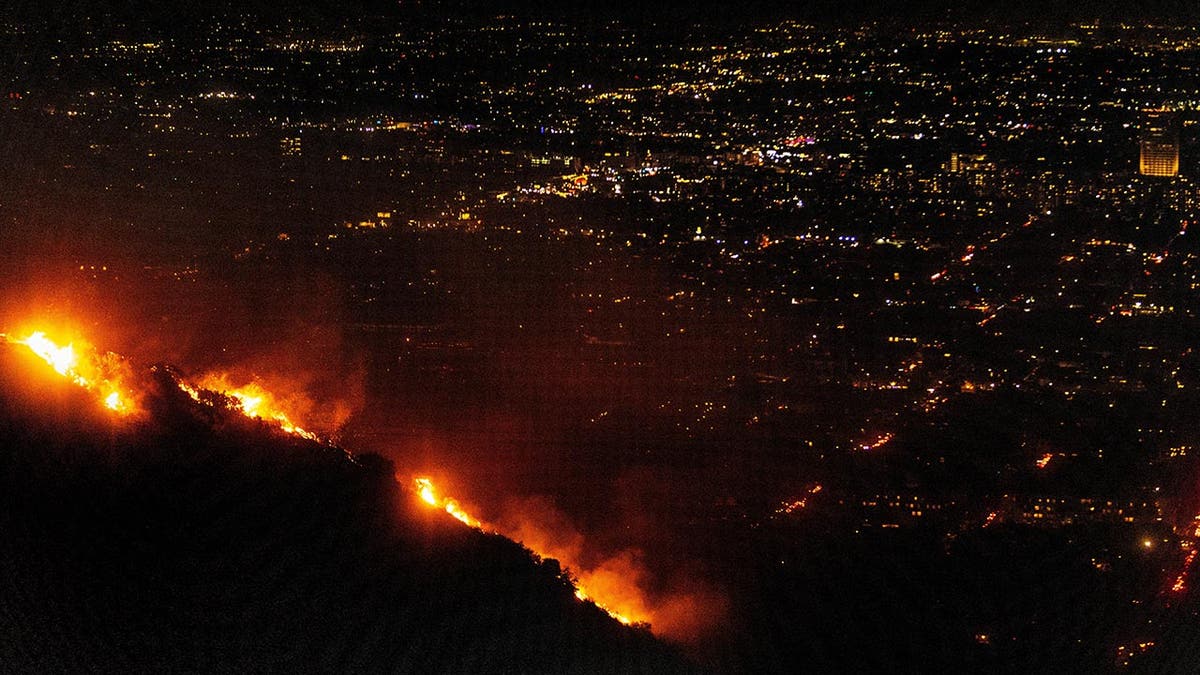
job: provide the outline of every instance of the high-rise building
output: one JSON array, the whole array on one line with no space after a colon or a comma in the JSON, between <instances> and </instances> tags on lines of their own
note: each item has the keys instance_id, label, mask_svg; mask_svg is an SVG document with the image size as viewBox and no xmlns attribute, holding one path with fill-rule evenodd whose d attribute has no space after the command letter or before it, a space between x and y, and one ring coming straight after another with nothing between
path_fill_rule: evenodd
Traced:
<instances>
[{"instance_id":1,"label":"high-rise building","mask_svg":"<svg viewBox=\"0 0 1200 675\"><path fill-rule=\"evenodd\" d=\"M1178 119L1173 111L1162 109L1144 111L1140 134L1140 154L1139 171L1142 175L1160 177L1176 177L1179 171L1179 149L1180 143Z\"/></svg>"},{"instance_id":2,"label":"high-rise building","mask_svg":"<svg viewBox=\"0 0 1200 675\"><path fill-rule=\"evenodd\" d=\"M953 173L970 173L984 171L995 171L995 166L988 158L987 154L973 154L956 152L952 152L949 161L943 166L947 171Z\"/></svg>"},{"instance_id":3,"label":"high-rise building","mask_svg":"<svg viewBox=\"0 0 1200 675\"><path fill-rule=\"evenodd\" d=\"M288 136L282 138L280 142L280 149L282 157L300 157L302 154L302 139L298 136Z\"/></svg>"}]
</instances>

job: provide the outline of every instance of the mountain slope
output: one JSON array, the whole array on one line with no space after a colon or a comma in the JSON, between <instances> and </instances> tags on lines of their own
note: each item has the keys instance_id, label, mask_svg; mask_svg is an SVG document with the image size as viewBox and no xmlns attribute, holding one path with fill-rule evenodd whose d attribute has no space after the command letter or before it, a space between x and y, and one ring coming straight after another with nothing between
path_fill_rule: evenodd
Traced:
<instances>
[{"instance_id":1,"label":"mountain slope","mask_svg":"<svg viewBox=\"0 0 1200 675\"><path fill-rule=\"evenodd\" d=\"M413 495L399 488L386 461L369 456L352 461L338 449L286 435L227 410L197 405L174 387L166 369L146 376L148 421L118 424L87 393L53 377L21 351L0 347L0 536L0 663L17 671L128 671L133 670L475 672L685 672L690 666L644 630L622 626L594 606L578 602L553 561L538 562L514 542L463 527L441 512L420 507Z\"/></svg>"}]
</instances>

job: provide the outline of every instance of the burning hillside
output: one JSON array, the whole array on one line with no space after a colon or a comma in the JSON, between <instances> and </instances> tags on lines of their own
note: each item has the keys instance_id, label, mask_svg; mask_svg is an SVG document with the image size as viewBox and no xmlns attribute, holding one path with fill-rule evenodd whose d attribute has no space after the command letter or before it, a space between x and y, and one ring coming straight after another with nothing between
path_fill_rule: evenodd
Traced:
<instances>
[{"instance_id":1,"label":"burning hillside","mask_svg":"<svg viewBox=\"0 0 1200 675\"><path fill-rule=\"evenodd\" d=\"M22 345L41 358L56 372L75 384L96 395L105 407L121 415L131 415L138 411L134 396L123 388L123 381L128 378L128 365L117 355L110 353L101 353L85 343L78 347L73 343L62 345L55 343L41 331L35 331L20 339L0 333L0 337L11 344Z\"/></svg>"},{"instance_id":2,"label":"burning hillside","mask_svg":"<svg viewBox=\"0 0 1200 675\"><path fill-rule=\"evenodd\" d=\"M0 565L13 600L0 616L0 630L13 638L0 647L0 661L26 669L295 668L453 672L681 671L687 666L644 630L626 628L590 604L558 565L494 534L452 502L436 495L432 482L397 487L390 463L373 455L352 458L298 425L286 403L257 386L208 378L192 380L169 368L137 369L115 355L99 352L80 340L59 341L43 332L5 336L0 358L0 488L8 497L0 523L7 535L0 544ZM430 515L432 502L471 527Z\"/></svg>"},{"instance_id":3,"label":"burning hillside","mask_svg":"<svg viewBox=\"0 0 1200 675\"><path fill-rule=\"evenodd\" d=\"M497 532L496 528L487 526L469 514L453 499L439 497L431 479L424 477L414 479L414 485L418 494L425 503L435 508L440 508L457 520L468 526L478 530ZM584 602L592 602L622 624L631 625L635 622L649 624L645 619L634 619L645 614L633 614L626 608L617 609L610 599L607 604L591 597L580 579L577 575L572 581L575 587L575 597ZM535 549L529 548L536 555L542 556ZM629 584L633 581L626 579L624 583ZM636 596L638 591L634 590L632 594Z\"/></svg>"}]
</instances>

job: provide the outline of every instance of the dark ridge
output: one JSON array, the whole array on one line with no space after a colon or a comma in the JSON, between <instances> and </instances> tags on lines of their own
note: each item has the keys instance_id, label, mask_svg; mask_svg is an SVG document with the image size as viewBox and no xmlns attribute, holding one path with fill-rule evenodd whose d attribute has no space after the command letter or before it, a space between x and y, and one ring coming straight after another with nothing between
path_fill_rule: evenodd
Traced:
<instances>
[{"instance_id":1,"label":"dark ridge","mask_svg":"<svg viewBox=\"0 0 1200 675\"><path fill-rule=\"evenodd\" d=\"M642 628L623 627L594 606L578 602L555 561L539 561L510 540L473 531L422 505L396 484L390 463L372 455L352 461L338 449L294 438L230 412L193 403L172 386L169 371L160 368L146 376L148 423L120 426L87 395L17 348L0 347L0 597L0 663L4 672L339 672L516 673L688 672L694 668Z\"/></svg>"}]
</instances>

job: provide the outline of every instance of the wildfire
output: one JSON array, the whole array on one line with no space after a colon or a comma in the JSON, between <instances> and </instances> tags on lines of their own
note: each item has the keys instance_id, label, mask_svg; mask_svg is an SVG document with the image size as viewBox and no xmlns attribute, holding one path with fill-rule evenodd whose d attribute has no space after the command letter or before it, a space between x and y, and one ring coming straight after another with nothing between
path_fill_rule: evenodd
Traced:
<instances>
[{"instance_id":1,"label":"wildfire","mask_svg":"<svg viewBox=\"0 0 1200 675\"><path fill-rule=\"evenodd\" d=\"M442 509L456 519L472 528L483 529L483 524L464 511L454 499L439 499L433 486L431 479L422 477L414 479L418 493L424 502L434 507Z\"/></svg>"},{"instance_id":2,"label":"wildfire","mask_svg":"<svg viewBox=\"0 0 1200 675\"><path fill-rule=\"evenodd\" d=\"M283 410L284 404L255 381L243 386L234 386L225 375L214 375L210 374L202 378L197 386L192 386L186 383L179 382L180 389L197 401L202 401L201 389L224 395L235 401L239 409L246 417L276 422L283 431L315 441L319 439L317 435L300 427Z\"/></svg>"},{"instance_id":3,"label":"wildfire","mask_svg":"<svg viewBox=\"0 0 1200 675\"><path fill-rule=\"evenodd\" d=\"M496 532L496 529L485 525L462 509L458 502L452 499L440 497L430 477L416 477L413 481L417 495L428 506L443 510L449 515L468 526L481 531ZM590 602L616 620L626 625L646 622L632 618L632 612L615 610L611 605L592 597L580 580L573 580L575 597L583 602ZM529 542L517 541L541 558L552 557L531 548Z\"/></svg>"},{"instance_id":4,"label":"wildfire","mask_svg":"<svg viewBox=\"0 0 1200 675\"><path fill-rule=\"evenodd\" d=\"M127 416L136 412L132 397L121 391L120 360L114 354L100 354L84 343L78 351L73 342L63 346L53 341L42 331L34 331L24 338L17 339L4 334L0 335L7 343L23 345L47 363L54 371L97 396L104 407Z\"/></svg>"},{"instance_id":5,"label":"wildfire","mask_svg":"<svg viewBox=\"0 0 1200 675\"><path fill-rule=\"evenodd\" d=\"M62 375L70 377L78 382L78 377L71 374L79 360L71 344L61 347L52 342L44 333L39 331L32 334L24 340L16 340L18 344L23 344L53 367L55 371Z\"/></svg>"},{"instance_id":6,"label":"wildfire","mask_svg":"<svg viewBox=\"0 0 1200 675\"><path fill-rule=\"evenodd\" d=\"M98 352L81 340L61 345L51 339L42 331L35 331L20 339L0 332L0 341L24 346L43 360L57 373L96 396L97 402L118 414L130 415L140 411L124 384L130 381L127 363L115 354ZM226 375L208 375L195 380L175 379L179 390L198 402L210 406L221 405L218 395L224 396L229 406L247 417L275 423L283 431L312 440L319 440L317 435L299 426L285 410L296 410L288 402L274 396L256 381L236 387ZM629 577L602 567L582 572L579 578L572 578L575 597L584 602L590 602L624 625L648 624L638 617L648 614L634 583ZM440 496L430 478L415 478L416 493L428 506L442 510L465 525L481 531L498 532L464 510L457 501ZM534 542L519 541L540 558L557 557L533 548ZM557 552L553 545L547 550Z\"/></svg>"},{"instance_id":7,"label":"wildfire","mask_svg":"<svg viewBox=\"0 0 1200 675\"><path fill-rule=\"evenodd\" d=\"M632 619L599 603L592 598L577 584L574 593L575 597L583 602L591 602L604 611L611 617L625 625L631 625L635 623Z\"/></svg>"}]
</instances>

